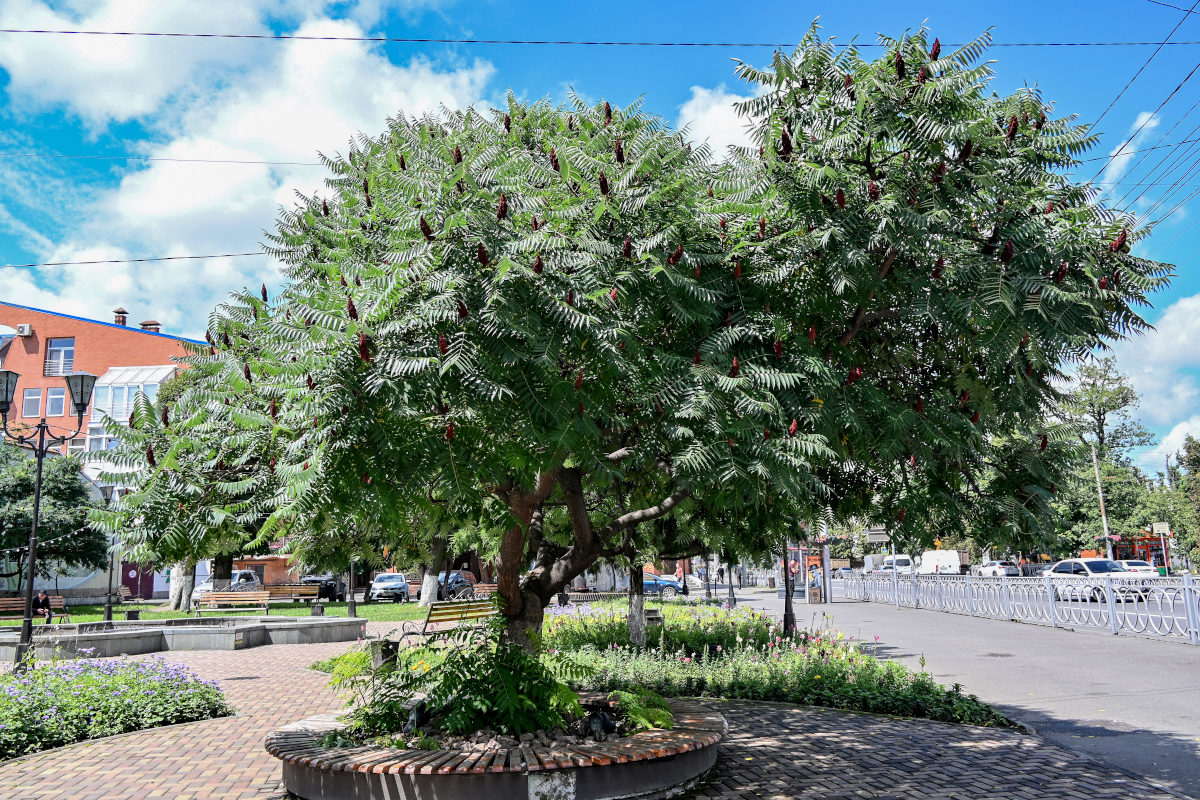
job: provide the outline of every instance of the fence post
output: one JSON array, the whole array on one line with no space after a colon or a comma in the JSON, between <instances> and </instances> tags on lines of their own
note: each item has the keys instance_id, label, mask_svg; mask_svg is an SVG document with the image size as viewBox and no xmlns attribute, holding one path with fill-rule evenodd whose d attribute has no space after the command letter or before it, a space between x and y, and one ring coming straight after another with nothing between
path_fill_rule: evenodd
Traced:
<instances>
[{"instance_id":1,"label":"fence post","mask_svg":"<svg viewBox=\"0 0 1200 800\"><path fill-rule=\"evenodd\" d=\"M966 579L968 602L968 608L971 615L975 616L975 604L974 600L972 576L969 572Z\"/></svg>"},{"instance_id":2,"label":"fence post","mask_svg":"<svg viewBox=\"0 0 1200 800\"><path fill-rule=\"evenodd\" d=\"M899 588L898 575L895 566L895 560L893 557L893 568L891 571L892 577L893 599L896 608L900 609L899 596Z\"/></svg>"},{"instance_id":3,"label":"fence post","mask_svg":"<svg viewBox=\"0 0 1200 800\"><path fill-rule=\"evenodd\" d=\"M914 574L910 574L910 579L912 583L913 591L912 590L913 602L913 608L920 608L919 599L919 587L918 576Z\"/></svg>"},{"instance_id":4,"label":"fence post","mask_svg":"<svg viewBox=\"0 0 1200 800\"><path fill-rule=\"evenodd\" d=\"M1053 627L1057 627L1057 616L1055 595L1055 591L1053 587L1053 577L1047 574L1044 578L1046 586L1047 598L1050 620Z\"/></svg>"},{"instance_id":5,"label":"fence post","mask_svg":"<svg viewBox=\"0 0 1200 800\"><path fill-rule=\"evenodd\" d=\"M1111 574L1105 575L1106 597L1110 615L1110 627L1113 635L1118 635L1118 623L1116 615L1116 606L1114 594L1113 583Z\"/></svg>"},{"instance_id":6,"label":"fence post","mask_svg":"<svg viewBox=\"0 0 1200 800\"><path fill-rule=\"evenodd\" d=\"M934 575L937 583L937 606L940 611L945 611L945 608L943 594L943 589L940 571Z\"/></svg>"},{"instance_id":7,"label":"fence post","mask_svg":"<svg viewBox=\"0 0 1200 800\"><path fill-rule=\"evenodd\" d=\"M1011 603L1011 593L1007 574L1006 572L1001 575L1002 579L1002 586L1005 614L1007 619L1011 621L1013 618Z\"/></svg>"},{"instance_id":8,"label":"fence post","mask_svg":"<svg viewBox=\"0 0 1200 800\"><path fill-rule=\"evenodd\" d=\"M1191 575L1184 573L1183 578L1183 595L1185 606L1185 611L1188 627L1189 639L1193 645L1200 644L1200 622L1197 618L1198 614L1196 589Z\"/></svg>"}]
</instances>

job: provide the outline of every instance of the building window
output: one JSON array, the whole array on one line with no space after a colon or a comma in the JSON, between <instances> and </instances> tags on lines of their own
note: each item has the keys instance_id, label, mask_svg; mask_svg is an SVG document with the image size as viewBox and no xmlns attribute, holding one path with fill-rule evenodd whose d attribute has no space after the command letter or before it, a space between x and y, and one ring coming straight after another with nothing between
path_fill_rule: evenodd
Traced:
<instances>
[{"instance_id":1,"label":"building window","mask_svg":"<svg viewBox=\"0 0 1200 800\"><path fill-rule=\"evenodd\" d=\"M110 450L116 447L119 443L119 439L108 435L104 425L100 424L91 424L88 426L87 445L87 451L99 451Z\"/></svg>"},{"instance_id":2,"label":"building window","mask_svg":"<svg viewBox=\"0 0 1200 800\"><path fill-rule=\"evenodd\" d=\"M117 421L122 422L126 421L133 411L137 394L142 392L151 403L156 400L159 384L155 383L138 384L97 385L94 389L93 398L93 411L105 414Z\"/></svg>"},{"instance_id":3,"label":"building window","mask_svg":"<svg viewBox=\"0 0 1200 800\"><path fill-rule=\"evenodd\" d=\"M44 376L64 376L74 372L74 338L63 338L59 339L49 339L44 372Z\"/></svg>"},{"instance_id":4,"label":"building window","mask_svg":"<svg viewBox=\"0 0 1200 800\"><path fill-rule=\"evenodd\" d=\"M87 436L81 436L69 440L67 449L68 455L81 454L87 450Z\"/></svg>"},{"instance_id":5,"label":"building window","mask_svg":"<svg viewBox=\"0 0 1200 800\"><path fill-rule=\"evenodd\" d=\"M60 417L65 415L66 391L65 387L54 387L46 389L46 417Z\"/></svg>"},{"instance_id":6,"label":"building window","mask_svg":"<svg viewBox=\"0 0 1200 800\"><path fill-rule=\"evenodd\" d=\"M22 416L28 418L36 418L40 416L41 396L41 389L24 389L22 396Z\"/></svg>"}]
</instances>

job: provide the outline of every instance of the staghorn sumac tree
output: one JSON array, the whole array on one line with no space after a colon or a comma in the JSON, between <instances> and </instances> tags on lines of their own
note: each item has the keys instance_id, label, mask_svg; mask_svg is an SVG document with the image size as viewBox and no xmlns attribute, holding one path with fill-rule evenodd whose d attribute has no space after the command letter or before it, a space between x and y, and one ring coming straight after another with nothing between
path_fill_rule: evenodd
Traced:
<instances>
[{"instance_id":1,"label":"staghorn sumac tree","mask_svg":"<svg viewBox=\"0 0 1200 800\"><path fill-rule=\"evenodd\" d=\"M637 107L523 104L510 97L506 109L391 120L383 135L356 139L345 157L328 159L328 188L282 211L268 250L284 264L284 290L236 293L210 319L210 346L187 360L203 377L180 404L271 473L254 488L254 505L270 511L258 535L302 541L310 521L365 517L384 525L419 507L440 518L471 520L492 542L508 636L526 643L556 592L598 559L640 551L660 518L702 522L714 541L734 551L775 546L799 516L885 519L913 539L980 525L1038 528L1052 517L1046 500L1067 456L1069 435L1048 422L1058 399L1053 386L1064 365L1145 326L1134 308L1165 279L1166 269L1126 252L1145 232L1094 203L1090 192L1062 175L1093 142L1081 125L1055 117L1034 91L1001 98L986 94L985 40L933 58L923 32L896 41L874 62L820 40L814 29L792 55L777 55L769 70L740 69L761 91L743 107L760 143L719 164Z\"/></svg>"}]
</instances>

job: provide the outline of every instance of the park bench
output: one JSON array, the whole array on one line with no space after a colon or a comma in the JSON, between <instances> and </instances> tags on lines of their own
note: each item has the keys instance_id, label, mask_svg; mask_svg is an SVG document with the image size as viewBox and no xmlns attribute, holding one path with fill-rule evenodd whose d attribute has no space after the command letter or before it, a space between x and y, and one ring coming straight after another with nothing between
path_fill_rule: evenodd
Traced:
<instances>
[{"instance_id":1,"label":"park bench","mask_svg":"<svg viewBox=\"0 0 1200 800\"><path fill-rule=\"evenodd\" d=\"M628 596L626 592L606 591L589 591L581 592L577 591L568 593L568 598L570 603L588 603L606 600L611 600L623 598Z\"/></svg>"},{"instance_id":2,"label":"park bench","mask_svg":"<svg viewBox=\"0 0 1200 800\"><path fill-rule=\"evenodd\" d=\"M404 637L410 636L429 637L464 628L480 629L498 615L498 608L491 598L461 601L439 601L431 604L424 620L416 620L405 623L402 627Z\"/></svg>"},{"instance_id":3,"label":"park bench","mask_svg":"<svg viewBox=\"0 0 1200 800\"><path fill-rule=\"evenodd\" d=\"M130 589L124 585L119 586L119 603L123 604L131 602L142 604L143 598L139 595L134 595Z\"/></svg>"},{"instance_id":4,"label":"park bench","mask_svg":"<svg viewBox=\"0 0 1200 800\"><path fill-rule=\"evenodd\" d=\"M302 600L311 603L319 598L320 587L315 584L278 584L265 586L271 600Z\"/></svg>"},{"instance_id":5,"label":"park bench","mask_svg":"<svg viewBox=\"0 0 1200 800\"><path fill-rule=\"evenodd\" d=\"M15 620L24 618L25 598L5 598L0 600L0 620ZM49 596L51 607L55 617L66 621L70 621L70 614L63 597L59 596ZM41 615L36 610L34 614L35 619Z\"/></svg>"},{"instance_id":6,"label":"park bench","mask_svg":"<svg viewBox=\"0 0 1200 800\"><path fill-rule=\"evenodd\" d=\"M494 583L476 583L473 588L474 597L478 599L485 599L489 598L497 592L498 585Z\"/></svg>"},{"instance_id":7,"label":"park bench","mask_svg":"<svg viewBox=\"0 0 1200 800\"><path fill-rule=\"evenodd\" d=\"M226 606L239 606L259 608L265 614L269 613L269 605L270 593L265 590L262 591L224 592L212 592L202 595L198 600L194 608L196 616L209 611L227 611L232 609L219 607Z\"/></svg>"}]
</instances>

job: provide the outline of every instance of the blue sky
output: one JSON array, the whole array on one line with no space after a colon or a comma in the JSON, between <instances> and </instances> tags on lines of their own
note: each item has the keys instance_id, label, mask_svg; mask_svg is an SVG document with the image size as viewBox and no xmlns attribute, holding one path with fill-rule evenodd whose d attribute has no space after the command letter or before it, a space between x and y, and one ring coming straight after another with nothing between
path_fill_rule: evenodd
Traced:
<instances>
[{"instance_id":1,"label":"blue sky","mask_svg":"<svg viewBox=\"0 0 1200 800\"><path fill-rule=\"evenodd\" d=\"M719 147L739 140L743 129L729 105L748 90L733 77L733 58L762 63L770 48L709 48L432 45L0 34L0 239L0 264L255 252L279 205L320 185L321 169L300 165L206 164L116 159L29 158L12 153L312 162L316 151L337 152L357 129L375 134L388 114L499 103L508 88L525 97L562 99L569 89L622 106L642 96L648 109ZM518 3L441 0L292 0L0 0L2 26L20 28L510 39L795 42L818 15L826 35L864 43L926 24L946 43L963 42L991 27L996 42L1160 41L1188 15L1172 39L1200 42L1200 16L1144 0L1113 2L845 2L834 4L689 2ZM181 262L0 270L0 299L108 320L117 304L130 309L132 321L156 318L171 332L197 336L214 304L229 290L275 280L269 259L254 257ZM1200 239L1200 202L1187 202L1138 251L1177 264L1179 277L1146 314L1159 330L1117 348L1118 361L1144 396L1140 417L1164 442L1142 455L1147 468L1157 468L1188 431L1200 436L1200 278L1191 255ZM1094 121L1155 49L1138 47L994 47L997 93L1036 83L1060 111ZM1092 156L1106 156L1146 122L1130 149L1200 136L1200 75L1185 83L1155 117L1146 119L1200 61L1200 43L1164 47L1097 127L1103 138ZM1114 160L1101 178L1121 203L1155 216L1200 187L1199 144ZM1098 160L1079 176L1086 180L1106 162ZM1169 152L1171 157L1147 179L1147 173Z\"/></svg>"}]
</instances>

